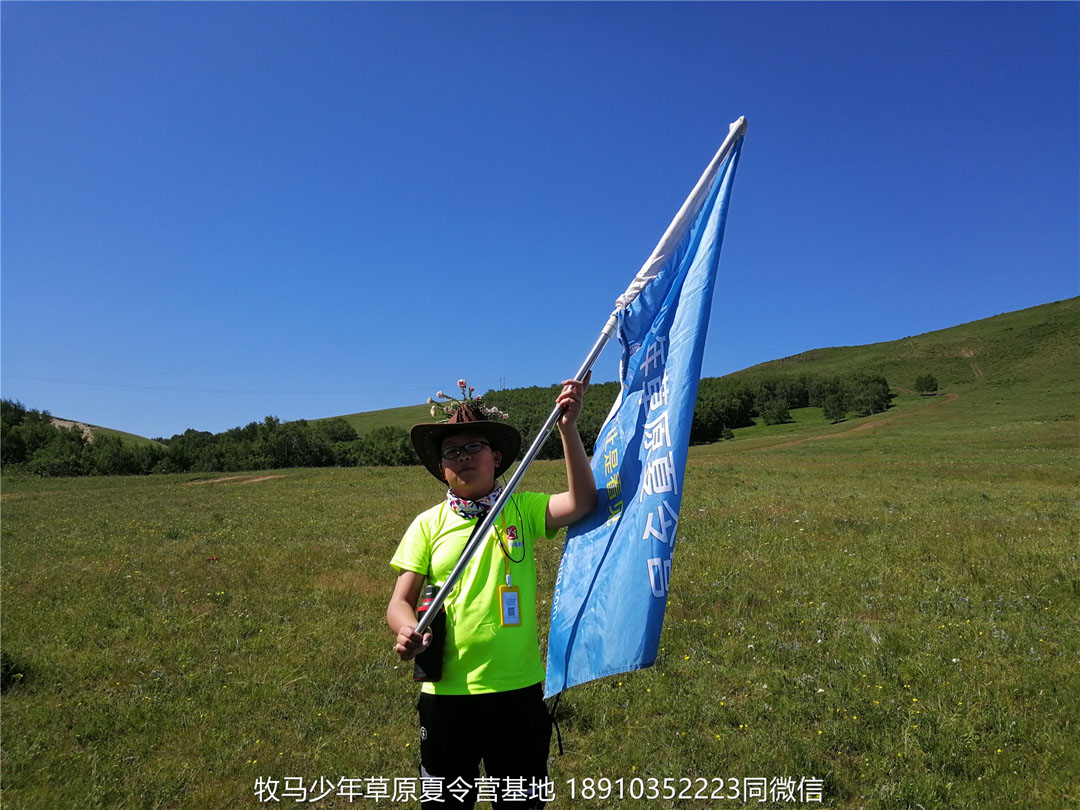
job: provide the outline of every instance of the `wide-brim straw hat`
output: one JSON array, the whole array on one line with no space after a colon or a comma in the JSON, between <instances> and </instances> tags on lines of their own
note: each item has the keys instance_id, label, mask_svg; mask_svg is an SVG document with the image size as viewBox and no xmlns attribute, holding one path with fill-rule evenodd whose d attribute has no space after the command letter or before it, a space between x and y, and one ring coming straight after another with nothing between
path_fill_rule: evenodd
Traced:
<instances>
[{"instance_id":1,"label":"wide-brim straw hat","mask_svg":"<svg viewBox=\"0 0 1080 810\"><path fill-rule=\"evenodd\" d=\"M410 432L411 441L421 462L434 477L445 483L440 463L442 443L445 439L458 433L471 432L481 435L501 454L500 462L495 471L496 478L506 472L516 459L521 447L522 440L519 431L512 425L487 419L475 408L469 404L465 404L455 410L448 421L413 425Z\"/></svg>"}]
</instances>

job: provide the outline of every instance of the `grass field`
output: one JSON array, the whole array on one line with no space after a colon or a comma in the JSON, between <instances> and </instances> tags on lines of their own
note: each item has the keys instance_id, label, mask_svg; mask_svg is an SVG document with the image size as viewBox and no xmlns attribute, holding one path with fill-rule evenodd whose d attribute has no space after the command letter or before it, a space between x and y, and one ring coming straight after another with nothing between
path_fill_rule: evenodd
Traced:
<instances>
[{"instance_id":1,"label":"grass field","mask_svg":"<svg viewBox=\"0 0 1080 810\"><path fill-rule=\"evenodd\" d=\"M1078 559L1077 387L1070 354L1036 367L1019 357L997 376L992 357L937 398L901 395L888 413L829 426L805 413L794 425L748 429L739 439L690 450L661 656L653 668L572 688L559 706L565 754L550 763L558 808L771 806L750 800L580 798L585 779L689 779L820 778L829 808L1053 808L1080 808L1080 565ZM387 561L410 518L442 495L421 468L279 470L266 480L211 481L211 476L3 480L2 650L17 675L3 693L2 803L5 808L242 808L257 806L255 779L409 777L416 775L415 687L393 655L383 615L393 579ZM528 472L524 487L549 492L563 486L561 463L541 462ZM562 538L539 554L541 592L551 596ZM391 800L358 799L353 805L332 793L311 807L393 807Z\"/></svg>"}]
</instances>

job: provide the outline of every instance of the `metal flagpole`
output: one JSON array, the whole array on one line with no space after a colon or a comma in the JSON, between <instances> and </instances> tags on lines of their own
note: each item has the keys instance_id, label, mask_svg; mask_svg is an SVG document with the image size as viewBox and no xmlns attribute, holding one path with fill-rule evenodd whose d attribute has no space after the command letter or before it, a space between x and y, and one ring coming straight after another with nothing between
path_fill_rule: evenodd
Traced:
<instances>
[{"instance_id":1,"label":"metal flagpole","mask_svg":"<svg viewBox=\"0 0 1080 810\"><path fill-rule=\"evenodd\" d=\"M678 244L691 222L690 213L697 208L703 195L707 194L717 173L737 139L745 133L747 126L746 117L741 117L730 125L727 137L679 211L649 258L624 293L620 296L599 337L574 378L582 382L609 340L617 331L619 312L627 307L664 266L674 246ZM534 460L562 412L561 408L555 406L498 499L474 530L458 561L416 626L416 632L422 635L438 613L452 588L471 559L482 544L525 472Z\"/></svg>"}]
</instances>

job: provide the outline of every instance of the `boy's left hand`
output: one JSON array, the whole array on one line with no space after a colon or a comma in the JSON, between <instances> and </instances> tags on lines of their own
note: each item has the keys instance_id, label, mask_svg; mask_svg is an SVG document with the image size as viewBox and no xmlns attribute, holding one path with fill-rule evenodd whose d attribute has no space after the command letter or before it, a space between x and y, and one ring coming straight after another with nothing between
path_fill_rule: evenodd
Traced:
<instances>
[{"instance_id":1,"label":"boy's left hand","mask_svg":"<svg viewBox=\"0 0 1080 810\"><path fill-rule=\"evenodd\" d=\"M556 401L556 405L563 410L557 423L560 428L567 428L575 426L581 411L584 394L588 387L591 376L591 369L582 382L574 379L562 381L563 389Z\"/></svg>"}]
</instances>

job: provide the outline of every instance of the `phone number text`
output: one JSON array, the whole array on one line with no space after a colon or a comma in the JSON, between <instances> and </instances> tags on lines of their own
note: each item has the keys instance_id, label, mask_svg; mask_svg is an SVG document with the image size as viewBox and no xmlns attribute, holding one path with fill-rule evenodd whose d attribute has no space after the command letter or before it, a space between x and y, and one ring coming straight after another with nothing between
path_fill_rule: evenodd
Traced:
<instances>
[{"instance_id":1,"label":"phone number text","mask_svg":"<svg viewBox=\"0 0 1080 810\"><path fill-rule=\"evenodd\" d=\"M823 801L824 779L802 777L730 777L666 778L648 777L616 778L600 777L565 780L572 799L593 800L615 799L620 800L701 800L742 802L772 802L819 803Z\"/></svg>"}]
</instances>

